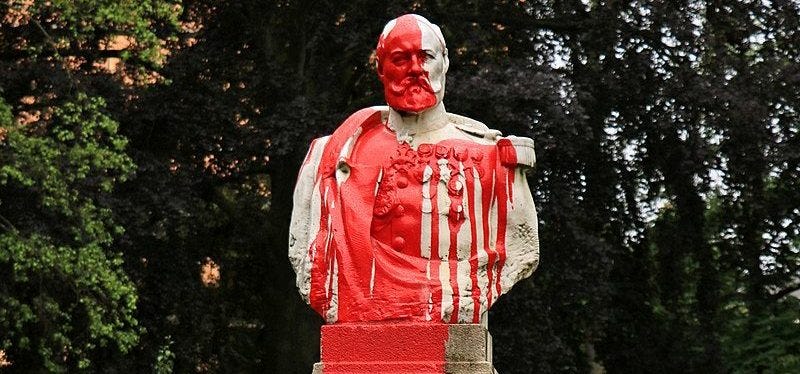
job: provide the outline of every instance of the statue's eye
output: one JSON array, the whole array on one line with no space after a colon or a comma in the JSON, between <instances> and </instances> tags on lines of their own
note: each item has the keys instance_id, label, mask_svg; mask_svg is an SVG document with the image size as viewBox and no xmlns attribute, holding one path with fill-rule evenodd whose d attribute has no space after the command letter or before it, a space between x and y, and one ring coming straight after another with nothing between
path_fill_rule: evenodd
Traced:
<instances>
[{"instance_id":1,"label":"statue's eye","mask_svg":"<svg viewBox=\"0 0 800 374\"><path fill-rule=\"evenodd\" d=\"M405 64L409 59L407 55L406 54L398 53L399 54L394 54L392 57L392 63L399 65Z\"/></svg>"}]
</instances>

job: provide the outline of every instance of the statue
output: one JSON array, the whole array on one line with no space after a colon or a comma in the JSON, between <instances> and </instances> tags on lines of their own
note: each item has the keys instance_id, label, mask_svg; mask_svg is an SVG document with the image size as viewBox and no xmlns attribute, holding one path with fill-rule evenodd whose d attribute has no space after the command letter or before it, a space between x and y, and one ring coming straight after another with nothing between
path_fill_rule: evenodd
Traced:
<instances>
[{"instance_id":1,"label":"statue","mask_svg":"<svg viewBox=\"0 0 800 374\"><path fill-rule=\"evenodd\" d=\"M345 322L372 322L389 321L458 324L480 324L490 306L516 282L532 274L538 263L537 219L533 199L524 174L536 162L532 139L503 135L475 120L446 112L443 102L449 60L445 41L439 27L419 15L405 15L389 22L380 36L377 47L377 71L384 88L387 107L364 108L351 116L331 135L313 140L301 169L295 191L289 253L301 295L330 324Z\"/></svg>"}]
</instances>

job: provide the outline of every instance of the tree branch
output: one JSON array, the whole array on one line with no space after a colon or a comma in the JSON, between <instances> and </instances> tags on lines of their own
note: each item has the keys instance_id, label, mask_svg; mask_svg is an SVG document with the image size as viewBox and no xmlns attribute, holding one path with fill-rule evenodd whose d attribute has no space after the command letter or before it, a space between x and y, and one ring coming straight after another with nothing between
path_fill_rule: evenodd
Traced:
<instances>
[{"instance_id":1,"label":"tree branch","mask_svg":"<svg viewBox=\"0 0 800 374\"><path fill-rule=\"evenodd\" d=\"M5 217L1 214L0 215L0 226L1 226L7 231L9 231L16 234L20 231Z\"/></svg>"},{"instance_id":2,"label":"tree branch","mask_svg":"<svg viewBox=\"0 0 800 374\"><path fill-rule=\"evenodd\" d=\"M32 21L37 27L44 36L47 43L51 48L54 52L55 57L61 62L63 68L67 75L70 82L70 85L73 90L77 89L77 85L73 75L68 67L64 65L64 60L59 51L57 45L53 39L38 20L32 18Z\"/></svg>"},{"instance_id":3,"label":"tree branch","mask_svg":"<svg viewBox=\"0 0 800 374\"><path fill-rule=\"evenodd\" d=\"M785 296L790 294L796 291L800 290L800 284L795 284L795 285L785 288L776 293L771 295L771 296L775 301L779 300Z\"/></svg>"}]
</instances>

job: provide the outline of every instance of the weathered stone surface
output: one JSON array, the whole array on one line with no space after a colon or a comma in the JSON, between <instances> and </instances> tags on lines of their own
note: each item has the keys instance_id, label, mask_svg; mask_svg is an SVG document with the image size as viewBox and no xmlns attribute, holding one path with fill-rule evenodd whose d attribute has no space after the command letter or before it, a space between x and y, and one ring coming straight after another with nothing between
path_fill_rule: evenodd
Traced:
<instances>
[{"instance_id":1,"label":"weathered stone surface","mask_svg":"<svg viewBox=\"0 0 800 374\"><path fill-rule=\"evenodd\" d=\"M445 367L445 374L497 374L493 367L491 363L487 362L448 362Z\"/></svg>"},{"instance_id":2,"label":"weathered stone surface","mask_svg":"<svg viewBox=\"0 0 800 374\"><path fill-rule=\"evenodd\" d=\"M447 362L487 362L491 360L491 348L489 334L487 330L482 325L474 324L467 324L463 325L450 325L446 348L446 358Z\"/></svg>"}]
</instances>

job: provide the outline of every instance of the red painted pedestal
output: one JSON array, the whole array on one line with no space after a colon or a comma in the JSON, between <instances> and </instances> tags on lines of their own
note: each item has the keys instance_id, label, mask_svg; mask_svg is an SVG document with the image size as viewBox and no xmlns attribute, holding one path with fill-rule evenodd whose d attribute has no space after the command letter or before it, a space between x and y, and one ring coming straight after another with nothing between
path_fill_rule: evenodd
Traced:
<instances>
[{"instance_id":1,"label":"red painted pedestal","mask_svg":"<svg viewBox=\"0 0 800 374\"><path fill-rule=\"evenodd\" d=\"M482 325L472 324L453 325L426 323L374 324L345 324L327 325L322 327L321 349L321 362L315 365L313 374L358 374L362 373L379 374L394 374L398 373L421 374L445 373L454 374L466 373L475 374L494 374L491 362L491 337Z\"/></svg>"}]
</instances>

